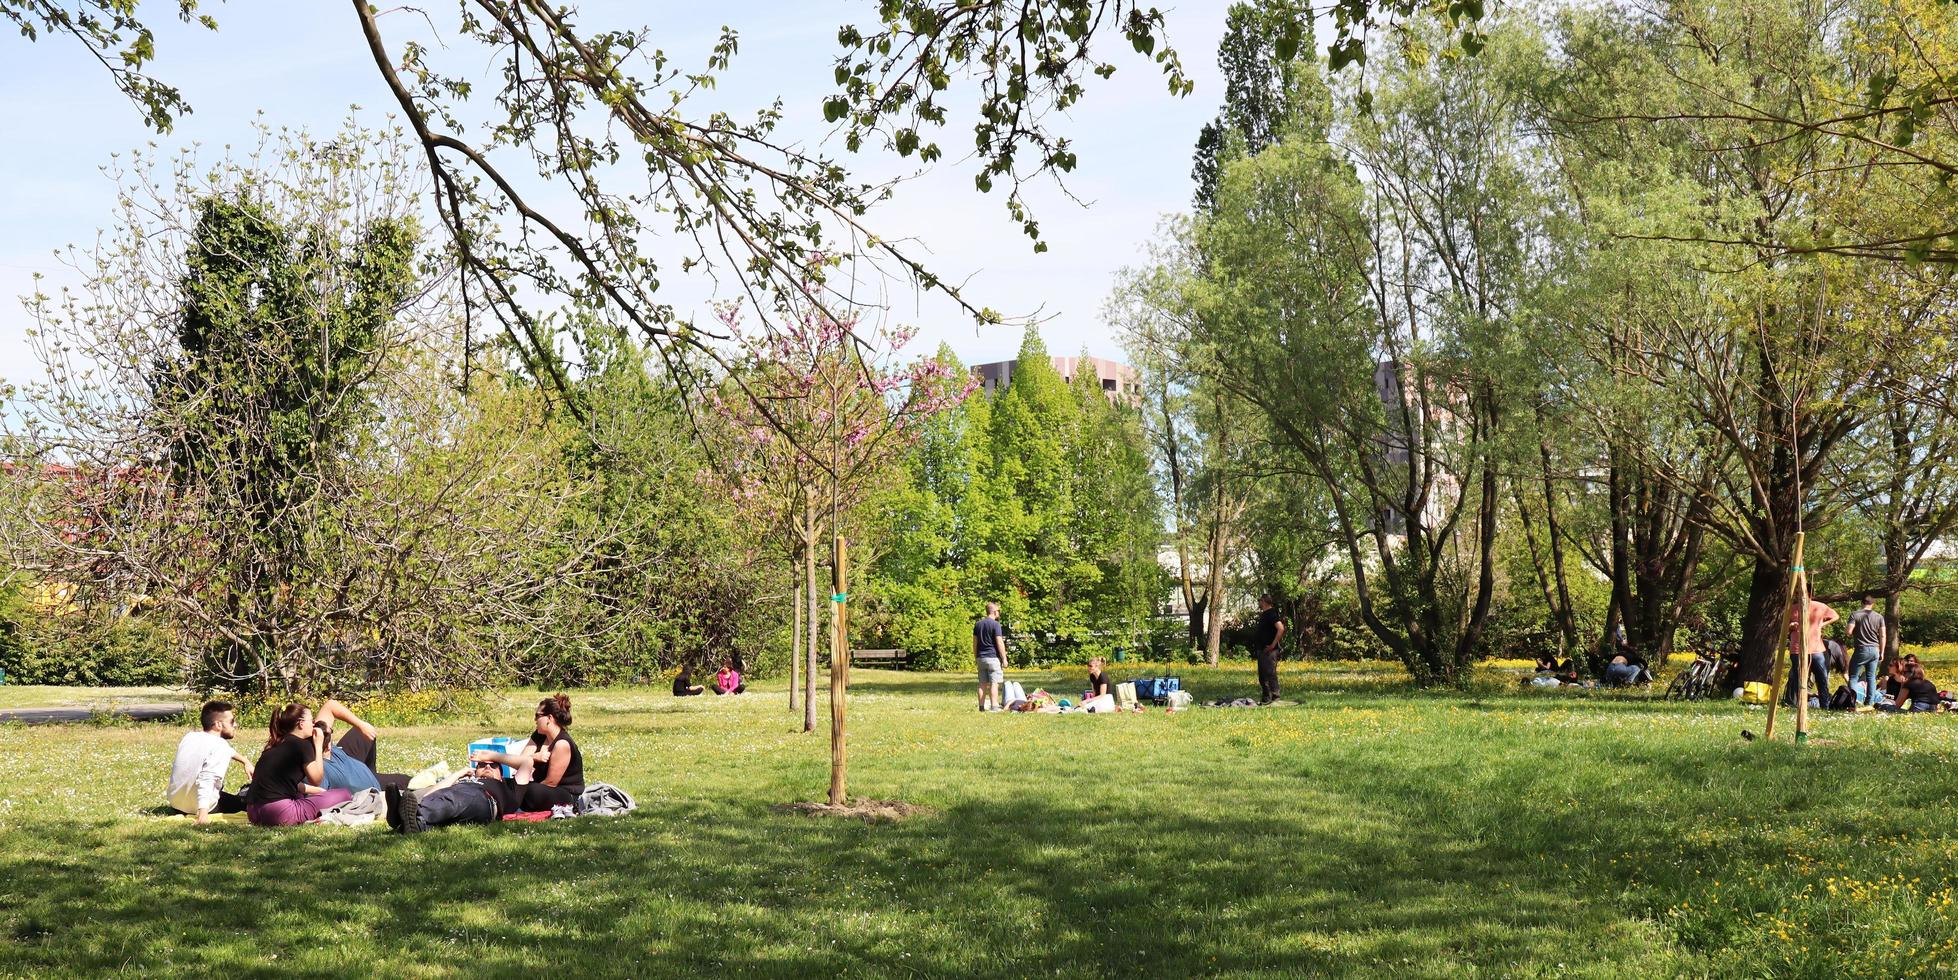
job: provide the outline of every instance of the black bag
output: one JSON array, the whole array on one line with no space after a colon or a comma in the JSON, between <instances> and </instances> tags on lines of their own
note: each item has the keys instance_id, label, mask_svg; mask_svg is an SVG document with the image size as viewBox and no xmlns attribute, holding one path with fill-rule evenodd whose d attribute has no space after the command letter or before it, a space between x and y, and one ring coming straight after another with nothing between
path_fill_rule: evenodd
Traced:
<instances>
[{"instance_id":1,"label":"black bag","mask_svg":"<svg viewBox=\"0 0 1958 980\"><path fill-rule=\"evenodd\" d=\"M1830 710L1841 710L1848 711L1855 709L1857 702L1856 695L1848 685L1844 684L1838 687L1827 706Z\"/></svg>"}]
</instances>

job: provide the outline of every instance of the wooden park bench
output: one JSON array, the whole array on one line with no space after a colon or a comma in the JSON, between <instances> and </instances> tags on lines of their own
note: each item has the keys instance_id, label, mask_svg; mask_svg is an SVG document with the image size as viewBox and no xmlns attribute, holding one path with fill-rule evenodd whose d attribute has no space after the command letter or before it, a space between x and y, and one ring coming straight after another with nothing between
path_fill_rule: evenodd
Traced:
<instances>
[{"instance_id":1,"label":"wooden park bench","mask_svg":"<svg viewBox=\"0 0 1958 980\"><path fill-rule=\"evenodd\" d=\"M900 670L908 665L909 657L908 651L901 649L857 649L852 652L851 664L855 666L868 667L887 667Z\"/></svg>"}]
</instances>

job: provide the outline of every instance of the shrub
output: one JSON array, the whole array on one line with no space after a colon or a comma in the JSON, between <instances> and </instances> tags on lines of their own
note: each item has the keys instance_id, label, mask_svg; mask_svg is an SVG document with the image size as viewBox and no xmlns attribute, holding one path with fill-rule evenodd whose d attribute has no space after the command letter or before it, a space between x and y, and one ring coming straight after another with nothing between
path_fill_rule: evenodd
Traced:
<instances>
[{"instance_id":1,"label":"shrub","mask_svg":"<svg viewBox=\"0 0 1958 980\"><path fill-rule=\"evenodd\" d=\"M140 617L126 616L103 622L78 613L53 616L33 611L17 596L0 608L0 669L5 671L8 684L112 686L144 686L182 683L183 662L166 630Z\"/></svg>"},{"instance_id":2,"label":"shrub","mask_svg":"<svg viewBox=\"0 0 1958 980\"><path fill-rule=\"evenodd\" d=\"M1910 591L1903 595L1898 624L1899 635L1902 643L1931 644L1958 641L1958 588L1941 587L1923 591Z\"/></svg>"}]
</instances>

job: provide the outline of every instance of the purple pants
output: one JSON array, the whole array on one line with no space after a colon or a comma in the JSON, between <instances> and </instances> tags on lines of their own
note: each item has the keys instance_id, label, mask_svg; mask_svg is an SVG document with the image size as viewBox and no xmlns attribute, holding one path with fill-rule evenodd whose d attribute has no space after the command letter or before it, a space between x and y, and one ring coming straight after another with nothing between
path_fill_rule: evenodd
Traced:
<instances>
[{"instance_id":1,"label":"purple pants","mask_svg":"<svg viewBox=\"0 0 1958 980\"><path fill-rule=\"evenodd\" d=\"M317 819L322 811L350 801L352 796L351 791L336 788L299 799L281 800L252 805L247 808L248 819L251 824L259 826L289 826L303 824Z\"/></svg>"}]
</instances>

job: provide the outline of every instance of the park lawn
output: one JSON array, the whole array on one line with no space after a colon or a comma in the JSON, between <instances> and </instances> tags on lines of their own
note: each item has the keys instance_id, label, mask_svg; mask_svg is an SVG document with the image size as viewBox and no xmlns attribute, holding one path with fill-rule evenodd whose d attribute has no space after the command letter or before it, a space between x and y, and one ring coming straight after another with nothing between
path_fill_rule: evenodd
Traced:
<instances>
[{"instance_id":1,"label":"park lawn","mask_svg":"<svg viewBox=\"0 0 1958 980\"><path fill-rule=\"evenodd\" d=\"M1678 705L1634 695L1521 691L1497 674L1467 692L1410 692L1385 666L1288 669L1289 707L1092 716L978 715L964 676L859 671L852 703L853 792L933 808L899 825L873 825L771 812L770 804L819 798L826 784L827 738L794 732L780 681L740 698L677 700L647 689L572 692L589 777L628 788L641 808L625 817L391 835L376 829L204 830L154 815L178 731L157 725L0 727L0 974L725 975L1602 976L1888 977L1958 973L1952 887L1958 876L1957 717L1821 717L1811 745L1743 743L1765 716L1733 703ZM383 764L411 770L490 730L521 734L534 693L513 692L481 718L383 731ZM1248 667L1177 669L1201 698L1253 691ZM1078 670L1014 673L1029 687L1078 688Z\"/></svg>"}]
</instances>

